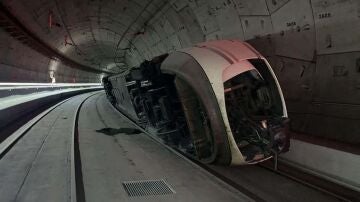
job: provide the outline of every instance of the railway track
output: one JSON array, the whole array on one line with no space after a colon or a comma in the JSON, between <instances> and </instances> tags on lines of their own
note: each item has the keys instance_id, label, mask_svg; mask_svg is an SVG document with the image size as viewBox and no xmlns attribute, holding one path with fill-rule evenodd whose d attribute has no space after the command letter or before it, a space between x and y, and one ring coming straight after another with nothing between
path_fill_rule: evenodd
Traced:
<instances>
[{"instance_id":1,"label":"railway track","mask_svg":"<svg viewBox=\"0 0 360 202\"><path fill-rule=\"evenodd\" d=\"M262 196L255 191L242 184L242 183L235 180L237 176L231 174L233 170L240 170L245 173L240 175L253 175L252 171L243 169L249 167L257 169L264 173L272 173L269 175L278 175L284 177L294 183L299 183L327 195L330 195L338 201L356 201L360 199L360 193L337 184L326 180L322 178L305 172L300 169L287 164L280 160L276 163L270 160L256 165L233 167L226 167L207 165L202 164L179 150L173 148L163 143L160 138L141 127L137 123L110 104L120 115L124 117L140 130L149 136L155 141L165 147L172 152L196 166L205 170L215 177L219 178L219 179L243 193L249 197L256 201L269 201L268 198ZM261 184L261 178L258 183ZM258 178L255 175L254 178Z\"/></svg>"},{"instance_id":2,"label":"railway track","mask_svg":"<svg viewBox=\"0 0 360 202\"><path fill-rule=\"evenodd\" d=\"M62 182L69 188L65 190L61 189L57 190L63 194L64 199L74 202L80 202L85 201L84 187L83 183L81 165L81 161L78 138L78 122L80 110L83 104L91 97L98 94L100 92L93 92L75 96L60 102L41 113L17 130L10 136L0 143L0 161L1 159L0 167L5 167L5 170L2 183L10 186L8 190L0 185L1 200L8 201L12 201L23 200L22 196L22 192L33 192L28 189L27 181L35 182L33 189L36 189L36 176L41 174L35 169L39 165L52 160L45 158L48 153L54 152L55 156L57 151L53 151L48 148L52 147L56 149L57 145L52 145L53 139L58 139L58 141L65 142L65 150L61 151L65 157L58 157L67 161L62 165L58 167L66 172L71 174L66 177L66 181ZM11 176L10 172L5 171L11 169L6 163L10 162L14 156L11 152L14 148L16 155L21 159L18 168L25 168L26 173L17 173L17 176ZM57 122L64 122L71 123L72 127L68 130L58 131L61 124ZM35 133L42 130L39 125L46 125L48 122L52 122L49 126L47 131L43 131L45 135L41 136ZM27 152L22 150L22 146L27 142L34 142L33 148ZM16 182L10 181L6 183L6 179L11 179L12 177L18 180ZM53 198L50 189L48 197ZM18 143L21 145L15 148ZM69 108L67 111L65 105ZM45 197L40 200L46 200ZM49 177L53 174L52 172ZM45 165L44 167L49 167Z\"/></svg>"}]
</instances>

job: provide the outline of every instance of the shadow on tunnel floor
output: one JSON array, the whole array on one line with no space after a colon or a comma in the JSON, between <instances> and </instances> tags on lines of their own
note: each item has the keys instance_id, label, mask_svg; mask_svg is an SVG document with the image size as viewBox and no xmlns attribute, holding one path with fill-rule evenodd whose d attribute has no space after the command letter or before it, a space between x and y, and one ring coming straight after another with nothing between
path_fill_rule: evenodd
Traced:
<instances>
[{"instance_id":1,"label":"shadow on tunnel floor","mask_svg":"<svg viewBox=\"0 0 360 202\"><path fill-rule=\"evenodd\" d=\"M117 128L119 129L113 128L101 128L103 129L96 130L96 132L106 134L104 135L112 136L123 133L123 134L128 135L134 135L142 133L143 132L138 129L132 128Z\"/></svg>"}]
</instances>

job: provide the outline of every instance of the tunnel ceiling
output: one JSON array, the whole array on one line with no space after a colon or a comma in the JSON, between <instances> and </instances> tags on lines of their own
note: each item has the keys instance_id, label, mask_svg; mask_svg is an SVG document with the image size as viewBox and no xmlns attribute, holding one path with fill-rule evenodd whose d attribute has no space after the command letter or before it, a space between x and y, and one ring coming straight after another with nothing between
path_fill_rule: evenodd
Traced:
<instances>
[{"instance_id":1,"label":"tunnel ceiling","mask_svg":"<svg viewBox=\"0 0 360 202\"><path fill-rule=\"evenodd\" d=\"M61 64L31 49L5 33L6 29L0 29L0 81L48 81L49 77L56 77L56 82L98 82L101 77L99 73L88 72L92 67L102 71L121 72L157 55L188 47L200 42L219 39L240 39L248 42L267 58L276 73L283 90L291 120L291 128L299 133L312 134L353 144L359 144L360 93L360 0L354 0L168 0L3 0L1 2L15 18L19 20L31 33L39 38L50 47L81 66L88 67L86 72L71 63Z\"/></svg>"},{"instance_id":2,"label":"tunnel ceiling","mask_svg":"<svg viewBox=\"0 0 360 202\"><path fill-rule=\"evenodd\" d=\"M360 14L359 1L355 0L232 0L107 0L6 0L2 2L13 16L35 35L40 38L47 44L65 56L78 63L85 66L105 71L120 72L130 67L138 65L142 61L164 53L190 46L203 41L218 39L238 39L248 41L266 56L283 56L286 60L293 59L299 60L306 67L317 61L319 55L324 55L360 51L359 35L360 27L359 18Z\"/></svg>"},{"instance_id":3,"label":"tunnel ceiling","mask_svg":"<svg viewBox=\"0 0 360 202\"><path fill-rule=\"evenodd\" d=\"M345 39L340 32L358 25L356 29L360 32L360 25L358 21L359 9L358 1L354 0L294 0L181 0L174 1L158 0L32 0L6 0L2 3L8 8L12 15L50 46L71 59L85 66L118 72L138 64L143 60L163 53L190 46L195 43L216 39L237 39L260 42L262 38L265 43L258 47L265 54L266 50L275 51L277 55L309 61L314 61L317 54L329 54L359 50L359 32L350 31Z\"/></svg>"},{"instance_id":4,"label":"tunnel ceiling","mask_svg":"<svg viewBox=\"0 0 360 202\"><path fill-rule=\"evenodd\" d=\"M39 37L50 46L56 49L61 53L75 61L87 66L102 69L115 71L126 66L125 61L125 54L131 45L131 41L138 35L143 33L144 25L167 3L166 1L156 0L147 1L143 0L113 0L104 1L98 0L52 0L48 1L38 0L18 0L14 1L3 1L3 4L9 9L10 13L29 29L32 33Z\"/></svg>"}]
</instances>

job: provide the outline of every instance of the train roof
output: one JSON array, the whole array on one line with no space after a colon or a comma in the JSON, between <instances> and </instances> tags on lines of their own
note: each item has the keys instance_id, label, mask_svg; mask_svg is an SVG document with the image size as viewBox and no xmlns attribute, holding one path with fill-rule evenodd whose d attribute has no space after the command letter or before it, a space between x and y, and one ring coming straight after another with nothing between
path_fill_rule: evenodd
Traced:
<instances>
[{"instance_id":1,"label":"train roof","mask_svg":"<svg viewBox=\"0 0 360 202\"><path fill-rule=\"evenodd\" d=\"M245 42L238 40L222 40L218 41L210 41L199 44L195 46L199 48L204 48L209 50L215 52L225 58L228 62L232 64L237 63L244 60L258 58L262 58L262 55L252 47L252 46Z\"/></svg>"}]
</instances>

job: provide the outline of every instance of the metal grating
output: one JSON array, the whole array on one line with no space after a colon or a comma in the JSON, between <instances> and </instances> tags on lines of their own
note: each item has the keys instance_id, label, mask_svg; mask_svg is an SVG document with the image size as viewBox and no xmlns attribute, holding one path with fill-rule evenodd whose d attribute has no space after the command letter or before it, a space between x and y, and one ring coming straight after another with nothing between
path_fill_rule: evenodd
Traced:
<instances>
[{"instance_id":1,"label":"metal grating","mask_svg":"<svg viewBox=\"0 0 360 202\"><path fill-rule=\"evenodd\" d=\"M173 194L176 192L163 180L148 180L146 181L129 181L123 182L123 184L124 188L130 197L139 196L160 195Z\"/></svg>"}]
</instances>

